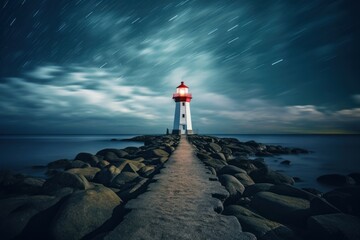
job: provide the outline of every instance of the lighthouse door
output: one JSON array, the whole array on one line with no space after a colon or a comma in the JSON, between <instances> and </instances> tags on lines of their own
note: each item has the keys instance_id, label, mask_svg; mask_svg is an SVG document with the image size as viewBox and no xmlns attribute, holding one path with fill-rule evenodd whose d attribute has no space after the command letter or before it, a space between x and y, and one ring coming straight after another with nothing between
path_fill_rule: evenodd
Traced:
<instances>
[{"instance_id":1,"label":"lighthouse door","mask_svg":"<svg viewBox=\"0 0 360 240\"><path fill-rule=\"evenodd\" d=\"M181 130L181 134L185 134L186 133L185 129L186 131L186 125L182 125Z\"/></svg>"}]
</instances>

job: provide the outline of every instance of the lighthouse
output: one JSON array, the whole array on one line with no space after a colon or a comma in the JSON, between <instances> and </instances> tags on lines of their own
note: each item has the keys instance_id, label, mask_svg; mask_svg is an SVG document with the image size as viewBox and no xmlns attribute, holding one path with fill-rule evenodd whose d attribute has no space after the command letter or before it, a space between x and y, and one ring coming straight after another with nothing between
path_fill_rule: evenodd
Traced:
<instances>
[{"instance_id":1,"label":"lighthouse","mask_svg":"<svg viewBox=\"0 0 360 240\"><path fill-rule=\"evenodd\" d=\"M174 119L174 123L173 127L172 134L193 134L191 118L190 106L190 102L192 98L192 96L188 91L188 87L183 83L185 82L181 82L181 83L176 89L176 93L173 94L173 98L176 104L175 109Z\"/></svg>"}]
</instances>

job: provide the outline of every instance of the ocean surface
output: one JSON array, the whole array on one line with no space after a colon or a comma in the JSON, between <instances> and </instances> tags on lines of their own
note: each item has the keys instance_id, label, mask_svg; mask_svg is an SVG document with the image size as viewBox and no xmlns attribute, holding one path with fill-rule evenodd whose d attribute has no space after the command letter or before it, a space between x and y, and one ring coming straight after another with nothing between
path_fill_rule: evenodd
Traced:
<instances>
[{"instance_id":1,"label":"ocean surface","mask_svg":"<svg viewBox=\"0 0 360 240\"><path fill-rule=\"evenodd\" d=\"M217 137L233 137L243 141L254 140L261 143L304 148L311 151L311 154L293 155L283 155L269 158L265 158L266 163L273 169L284 173L294 177L298 177L303 181L296 183L296 187L312 187L324 191L332 188L320 184L316 182L316 178L322 174L335 173L348 174L354 172L360 172L360 135L226 135L216 134ZM28 135L24 136L16 135L2 135L0 138L0 170L7 169L38 176L44 176L44 170L32 169L31 166L44 165L52 161L60 159L74 159L77 153L84 152L95 153L104 148L124 148L128 146L142 146L143 144L138 142L118 141L109 141L114 138L119 139L130 138L137 135ZM291 160L290 166L280 164L281 160Z\"/></svg>"}]
</instances>

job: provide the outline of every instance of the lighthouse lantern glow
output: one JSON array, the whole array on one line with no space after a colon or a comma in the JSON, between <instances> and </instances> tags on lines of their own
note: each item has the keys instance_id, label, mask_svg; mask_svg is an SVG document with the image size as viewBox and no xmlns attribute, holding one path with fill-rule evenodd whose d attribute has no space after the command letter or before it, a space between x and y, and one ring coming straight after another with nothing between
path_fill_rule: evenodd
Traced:
<instances>
[{"instance_id":1,"label":"lighthouse lantern glow","mask_svg":"<svg viewBox=\"0 0 360 240\"><path fill-rule=\"evenodd\" d=\"M173 98L176 104L175 108L174 123L173 127L172 134L193 134L191 119L190 104L191 98L192 100L192 95L189 93L188 88L184 83L185 82L181 82L181 84L177 87L176 91L177 92L173 94Z\"/></svg>"}]
</instances>

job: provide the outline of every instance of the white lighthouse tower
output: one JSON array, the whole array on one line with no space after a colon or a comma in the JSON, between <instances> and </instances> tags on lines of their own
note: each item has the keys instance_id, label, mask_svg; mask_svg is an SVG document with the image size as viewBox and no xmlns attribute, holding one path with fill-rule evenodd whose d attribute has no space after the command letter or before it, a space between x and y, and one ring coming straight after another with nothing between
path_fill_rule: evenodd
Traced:
<instances>
[{"instance_id":1,"label":"white lighthouse tower","mask_svg":"<svg viewBox=\"0 0 360 240\"><path fill-rule=\"evenodd\" d=\"M191 118L190 106L190 102L192 98L192 96L188 91L188 87L183 83L185 82L181 82L181 84L177 87L176 91L177 92L173 94L173 98L176 103L175 110L174 123L173 127L172 134L193 134Z\"/></svg>"}]
</instances>

